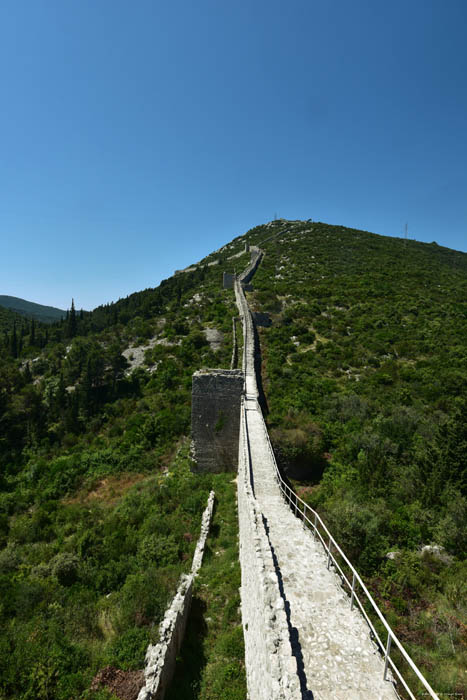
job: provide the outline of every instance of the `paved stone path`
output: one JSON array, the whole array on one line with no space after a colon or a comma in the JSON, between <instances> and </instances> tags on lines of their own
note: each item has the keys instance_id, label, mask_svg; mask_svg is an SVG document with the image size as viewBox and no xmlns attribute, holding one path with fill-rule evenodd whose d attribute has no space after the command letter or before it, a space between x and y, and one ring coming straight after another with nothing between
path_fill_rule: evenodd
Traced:
<instances>
[{"instance_id":1,"label":"paved stone path","mask_svg":"<svg viewBox=\"0 0 467 700\"><path fill-rule=\"evenodd\" d=\"M333 571L327 569L325 553L299 519L295 517L283 499L274 476L274 466L270 455L262 417L256 400L248 400L247 405L247 420L253 469L254 491L267 525L270 542L277 562L278 573L288 614L292 644L299 669L303 697L318 700L395 700L396 696L391 683L383 680L383 661L370 639L368 627L359 612L350 608L349 598L340 587L340 581Z\"/></svg>"}]
</instances>

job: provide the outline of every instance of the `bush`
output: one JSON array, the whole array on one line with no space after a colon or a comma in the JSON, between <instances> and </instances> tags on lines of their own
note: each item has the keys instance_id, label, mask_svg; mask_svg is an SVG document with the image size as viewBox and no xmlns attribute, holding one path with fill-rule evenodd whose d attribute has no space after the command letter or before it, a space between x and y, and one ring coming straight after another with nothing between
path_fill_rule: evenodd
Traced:
<instances>
[{"instance_id":1,"label":"bush","mask_svg":"<svg viewBox=\"0 0 467 700\"><path fill-rule=\"evenodd\" d=\"M52 561L52 572L62 586L71 586L78 579L78 568L79 560L77 556L66 552L62 552L55 557Z\"/></svg>"}]
</instances>

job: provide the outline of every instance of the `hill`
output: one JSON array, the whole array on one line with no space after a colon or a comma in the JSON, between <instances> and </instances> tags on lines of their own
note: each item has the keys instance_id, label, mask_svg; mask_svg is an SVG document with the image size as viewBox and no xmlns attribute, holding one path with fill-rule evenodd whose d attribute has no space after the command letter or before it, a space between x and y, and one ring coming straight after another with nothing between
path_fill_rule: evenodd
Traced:
<instances>
[{"instance_id":1,"label":"hill","mask_svg":"<svg viewBox=\"0 0 467 700\"><path fill-rule=\"evenodd\" d=\"M20 315L45 323L51 323L62 320L66 315L66 311L53 307L39 304L15 297L6 295L0 295L0 306L8 309Z\"/></svg>"},{"instance_id":2,"label":"hill","mask_svg":"<svg viewBox=\"0 0 467 700\"><path fill-rule=\"evenodd\" d=\"M323 223L280 221L257 227L156 287L48 326L16 325L17 343L12 344L12 329L5 336L0 361L0 581L2 596L0 649L0 696L7 698L104 698L89 691L93 676L107 664L124 670L141 669L147 643L152 640L165 605L192 554L207 493L214 486L218 501L205 564L194 594L194 621L189 630L190 656L177 679L183 698L245 698L245 686L238 590L239 578L236 537L235 490L231 474L194 476L188 467L192 373L202 367L229 367L232 354L232 317L238 316L232 290L222 290L222 272L246 267L245 241L258 245L266 252L248 299L258 312L269 314L271 326L259 328L265 409L272 439L283 470L302 496L318 509L357 568L416 662L440 692L464 692L461 670L466 666L465 457L467 450L467 255L435 245L389 238Z\"/></svg>"},{"instance_id":3,"label":"hill","mask_svg":"<svg viewBox=\"0 0 467 700\"><path fill-rule=\"evenodd\" d=\"M8 332L12 329L16 322L20 322L21 318L14 312L9 309L5 308L0 305L0 332Z\"/></svg>"},{"instance_id":4,"label":"hill","mask_svg":"<svg viewBox=\"0 0 467 700\"><path fill-rule=\"evenodd\" d=\"M415 660L423 669L436 668L433 684L441 692L466 691L460 670L465 664L467 514L467 255L435 245L402 240L315 222L277 222L249 231L248 238L267 252L255 277L251 303L271 316L271 327L259 329L263 363L263 379L271 437L285 473L293 480L300 494L321 513L338 541L366 580Z\"/></svg>"}]
</instances>

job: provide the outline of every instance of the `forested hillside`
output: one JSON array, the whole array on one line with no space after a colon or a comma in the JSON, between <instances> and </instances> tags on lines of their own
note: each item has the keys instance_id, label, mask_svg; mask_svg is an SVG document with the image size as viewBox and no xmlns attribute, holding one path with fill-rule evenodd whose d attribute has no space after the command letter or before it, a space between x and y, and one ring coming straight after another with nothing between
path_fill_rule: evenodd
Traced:
<instances>
[{"instance_id":1,"label":"forested hillside","mask_svg":"<svg viewBox=\"0 0 467 700\"><path fill-rule=\"evenodd\" d=\"M280 465L301 496L318 510L371 589L395 631L439 693L464 692L467 661L466 567L467 339L467 255L438 246L390 238L321 223L279 220L257 227L188 269L151 288L83 314L71 306L64 320L45 325L0 308L0 699L112 699L106 688L89 689L97 672L110 665L128 674L142 668L146 645L157 637L157 626L181 572L188 569L209 488L214 487L218 499L206 557L196 589L184 656L169 698L243 700L246 694L238 590L240 580L236 544L235 486L231 474L196 477L189 470L191 375L201 367L230 367L232 317L237 315L233 292L222 290L222 271L242 270L247 264L246 240L266 251L248 300L256 310L270 314L271 326L259 328L267 421Z\"/></svg>"},{"instance_id":2,"label":"forested hillside","mask_svg":"<svg viewBox=\"0 0 467 700\"><path fill-rule=\"evenodd\" d=\"M39 304L15 297L7 295L0 295L0 306L11 310L23 316L40 322L51 323L65 318L66 312L58 308Z\"/></svg>"},{"instance_id":3,"label":"forested hillside","mask_svg":"<svg viewBox=\"0 0 467 700\"><path fill-rule=\"evenodd\" d=\"M190 272L181 272L160 285L83 315L71 308L65 321L44 327L6 312L0 373L0 697L50 699L111 698L106 689L89 690L95 673L109 665L127 672L143 668L146 645L157 637L157 626L181 572L189 567L209 489L214 487L218 500L203 575L210 585L195 592L194 609L210 617L212 625L197 630L196 683L189 684L194 697L223 697L243 698L245 693L241 634L238 609L239 570L236 551L235 491L230 474L196 478L189 470L191 374L202 366L229 367L232 350L232 315L236 314L233 291L222 291L221 267L201 264ZM238 242L216 256L224 259L223 270L247 264ZM226 257L237 253L241 256L229 262Z\"/></svg>"},{"instance_id":4,"label":"forested hillside","mask_svg":"<svg viewBox=\"0 0 467 700\"><path fill-rule=\"evenodd\" d=\"M283 469L295 483L298 493L319 511L350 558L364 576L399 636L438 692L465 692L467 663L466 566L467 530L466 468L467 439L467 255L432 244L390 238L321 223L280 221L249 231L248 239L259 243L267 253L254 281L255 292L249 298L258 310L270 313L272 327L260 329L264 381L271 435ZM427 544L445 549L424 549Z\"/></svg>"}]
</instances>

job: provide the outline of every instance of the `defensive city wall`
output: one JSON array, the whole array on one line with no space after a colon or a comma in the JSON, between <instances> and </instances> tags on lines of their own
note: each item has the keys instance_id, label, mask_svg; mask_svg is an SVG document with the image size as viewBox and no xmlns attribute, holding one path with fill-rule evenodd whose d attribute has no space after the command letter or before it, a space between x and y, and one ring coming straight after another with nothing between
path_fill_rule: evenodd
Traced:
<instances>
[{"instance_id":1,"label":"defensive city wall","mask_svg":"<svg viewBox=\"0 0 467 700\"><path fill-rule=\"evenodd\" d=\"M239 526L239 552L242 575L241 590L242 616L245 644L245 659L249 697L253 700L299 700L301 696L296 660L292 652L287 618L265 522L254 495L250 456L247 410L260 411L257 401L258 392L255 371L255 350L253 321L244 293L244 288L252 278L262 258L262 251L252 247L250 264L239 277L232 280L237 304L243 328L243 351L242 370L202 370L193 374L192 419L193 457L196 462L192 469L199 472L238 470L237 491ZM231 279L224 279L224 286L230 287Z\"/></svg>"},{"instance_id":2,"label":"defensive city wall","mask_svg":"<svg viewBox=\"0 0 467 700\"><path fill-rule=\"evenodd\" d=\"M238 460L237 495L239 524L239 555L242 573L241 586L242 617L245 645L245 663L249 698L261 700L276 698L282 700L300 700L302 696L297 671L297 662L292 650L286 613L265 522L254 495L254 490L247 416L247 411L256 411L263 418L257 401L258 393L254 368L255 352L253 320L242 287L242 279L252 279L249 268L235 283L235 293L244 333L243 368L245 380L245 390L240 409L240 430ZM255 271L262 255L259 251L253 263Z\"/></svg>"}]
</instances>

